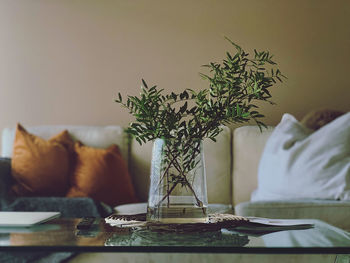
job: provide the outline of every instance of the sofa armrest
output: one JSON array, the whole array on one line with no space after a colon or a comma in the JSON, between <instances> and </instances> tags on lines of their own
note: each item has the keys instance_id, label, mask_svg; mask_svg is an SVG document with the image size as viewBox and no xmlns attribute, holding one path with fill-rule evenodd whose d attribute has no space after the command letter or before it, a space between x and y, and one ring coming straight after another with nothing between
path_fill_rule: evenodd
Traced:
<instances>
[{"instance_id":1,"label":"sofa armrest","mask_svg":"<svg viewBox=\"0 0 350 263\"><path fill-rule=\"evenodd\" d=\"M233 174L232 172L233 180L233 197L232 204L236 205L242 202L249 201L251 194L257 187L258 180L257 178L259 162L265 146L266 142L273 131L273 127L269 127L261 132L257 126L244 126L234 130L233 145Z\"/></svg>"},{"instance_id":2,"label":"sofa armrest","mask_svg":"<svg viewBox=\"0 0 350 263\"><path fill-rule=\"evenodd\" d=\"M11 173L11 160L10 158L6 158L0 157L0 199L1 203L8 199L8 193L9 189L13 183L13 179Z\"/></svg>"},{"instance_id":3,"label":"sofa armrest","mask_svg":"<svg viewBox=\"0 0 350 263\"><path fill-rule=\"evenodd\" d=\"M88 216L101 217L105 217L113 212L112 208L90 198L85 198L49 197L14 197L9 194L9 190L14 181L14 180L11 174L11 159L0 157L0 210L5 211L57 211L61 212L61 216L67 218L76 218Z\"/></svg>"}]
</instances>

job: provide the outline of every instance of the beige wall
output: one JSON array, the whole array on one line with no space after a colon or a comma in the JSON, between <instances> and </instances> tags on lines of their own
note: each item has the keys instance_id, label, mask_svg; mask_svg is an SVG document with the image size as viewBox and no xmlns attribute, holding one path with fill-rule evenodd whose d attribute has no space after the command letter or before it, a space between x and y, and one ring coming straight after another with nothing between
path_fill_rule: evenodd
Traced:
<instances>
[{"instance_id":1,"label":"beige wall","mask_svg":"<svg viewBox=\"0 0 350 263\"><path fill-rule=\"evenodd\" d=\"M219 0L143 0L0 0L0 129L6 126L14 126L18 121L26 125L62 124L97 125L117 124L126 125L131 119L128 113L113 101L118 91L124 94L137 94L142 78L151 84L156 84L168 91L180 91L186 88L201 89L208 84L199 78L200 65L213 61L220 61L231 46L222 38L225 34L248 51L255 49L270 49L283 72L288 78L284 85L274 89L272 93L277 106L266 105L262 108L267 124L277 124L283 112L289 112L300 118L309 110L318 107L328 107L349 111L350 87L349 83L350 63L350 0Z\"/></svg>"}]
</instances>

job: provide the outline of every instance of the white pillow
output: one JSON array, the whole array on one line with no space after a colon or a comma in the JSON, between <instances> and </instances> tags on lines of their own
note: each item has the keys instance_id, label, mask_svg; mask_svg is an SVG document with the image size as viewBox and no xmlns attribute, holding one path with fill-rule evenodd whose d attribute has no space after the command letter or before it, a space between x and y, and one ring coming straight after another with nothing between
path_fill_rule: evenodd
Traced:
<instances>
[{"instance_id":1,"label":"white pillow","mask_svg":"<svg viewBox=\"0 0 350 263\"><path fill-rule=\"evenodd\" d=\"M284 114L281 121L276 127L267 142L259 164L258 175L258 188L253 192L251 200L254 201L279 200L309 198L314 199L333 199L350 200L350 113L341 116L314 132L308 129L301 124L290 114Z\"/></svg>"}]
</instances>

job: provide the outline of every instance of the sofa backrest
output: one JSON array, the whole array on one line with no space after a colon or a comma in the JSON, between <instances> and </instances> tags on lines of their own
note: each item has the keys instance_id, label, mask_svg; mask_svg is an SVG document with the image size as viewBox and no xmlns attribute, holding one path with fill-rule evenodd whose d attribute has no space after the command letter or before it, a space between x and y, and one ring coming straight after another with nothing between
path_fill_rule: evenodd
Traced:
<instances>
[{"instance_id":1,"label":"sofa backrest","mask_svg":"<svg viewBox=\"0 0 350 263\"><path fill-rule=\"evenodd\" d=\"M232 195L231 162L231 140L231 130L227 127L223 127L223 131L217 136L217 142L214 142L208 139L203 141L204 156L205 162L207 183L208 201L210 203L216 203L231 204ZM146 201L148 196L148 190L150 178L149 174L151 162L152 143L148 143L141 146L136 141L132 141L130 146L130 157L129 168L135 179L134 181L137 193L142 201Z\"/></svg>"},{"instance_id":2,"label":"sofa backrest","mask_svg":"<svg viewBox=\"0 0 350 263\"><path fill-rule=\"evenodd\" d=\"M106 148L112 144L116 144L118 145L125 160L127 160L128 156L128 138L124 132L123 128L119 126L85 126L63 125L48 125L46 126L39 126L25 127L27 131L44 139L48 139L59 133L64 130L68 130L74 140L79 140L84 144L91 147L102 148ZM15 136L16 128L5 128L2 132L2 142L1 157L12 157L13 144Z\"/></svg>"},{"instance_id":3,"label":"sofa backrest","mask_svg":"<svg viewBox=\"0 0 350 263\"><path fill-rule=\"evenodd\" d=\"M119 126L107 126L103 127L95 126L59 126L49 125L45 126L40 126L26 127L27 131L47 140L63 130L67 129L75 140L79 140L86 145L98 148L106 148L112 144L117 144L120 148L123 155L128 164L136 192L141 201L147 201L150 175L151 154L152 150L152 143L148 143L141 146L135 141L129 139L123 128ZM217 143L210 140L205 140L203 144L207 179L208 199L209 203L216 203L231 204L232 197L231 160L232 162L231 151L232 140L231 137L231 130L227 127L223 127L223 131L217 138ZM6 157L11 157L15 133L15 128L5 128L2 133L2 147L1 156Z\"/></svg>"},{"instance_id":4,"label":"sofa backrest","mask_svg":"<svg viewBox=\"0 0 350 263\"><path fill-rule=\"evenodd\" d=\"M233 143L232 150L233 148L232 161L233 165L232 174L232 187L233 191L232 200L233 207L239 203L249 201L252 193L257 188L257 177L259 162L265 145L267 140L273 131L273 127L269 127L261 131L257 126L244 126L234 130L233 139Z\"/></svg>"},{"instance_id":5,"label":"sofa backrest","mask_svg":"<svg viewBox=\"0 0 350 263\"><path fill-rule=\"evenodd\" d=\"M217 138L217 142L213 142L209 140L205 140L203 145L204 151L207 180L208 199L209 203L219 203L235 205L242 202L249 201L251 194L257 187L257 171L259 162L263 149L268 138L273 131L273 127L265 128L261 133L257 126L246 126L235 129L233 139L231 135L231 130L225 126L223 131ZM48 125L46 126L40 126L26 127L28 131L45 139L48 139L65 129L67 129L74 139L82 141L84 144L92 147L105 148L112 144L117 144L120 148L123 156L128 163L131 174L138 196L141 201L146 201L148 196L149 178L152 147L152 143L147 143L141 146L134 140L130 140L122 127L118 126L60 126ZM11 157L14 138L15 136L15 128L5 128L2 133L2 142L1 157Z\"/></svg>"}]
</instances>

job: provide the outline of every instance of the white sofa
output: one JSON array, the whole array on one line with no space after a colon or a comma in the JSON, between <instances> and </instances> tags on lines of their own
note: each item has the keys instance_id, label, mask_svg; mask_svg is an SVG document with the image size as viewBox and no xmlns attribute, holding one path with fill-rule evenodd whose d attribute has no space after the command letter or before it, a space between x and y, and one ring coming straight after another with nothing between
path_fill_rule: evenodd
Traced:
<instances>
[{"instance_id":1,"label":"white sofa","mask_svg":"<svg viewBox=\"0 0 350 263\"><path fill-rule=\"evenodd\" d=\"M319 219L346 230L350 230L350 201L322 200L310 200L298 199L286 201L281 201L275 200L260 202L250 202L250 196L257 186L257 172L260 158L267 140L273 131L273 126L261 132L257 126L246 126L235 129L231 134L231 130L227 128L219 135L217 144L207 140L204 145L207 174L208 192L209 203L216 203L232 205L235 214L245 216L253 216L273 218L314 218ZM141 147L136 143L132 143L131 148L130 168L133 174L138 176L136 182L143 178L143 186L148 186L148 173L150 166L150 162L151 144ZM115 208L120 213L133 213L146 211L146 203L138 205L124 205ZM147 193L147 189L143 188L138 188L145 194L141 197L144 197L146 201Z\"/></svg>"},{"instance_id":2,"label":"white sofa","mask_svg":"<svg viewBox=\"0 0 350 263\"><path fill-rule=\"evenodd\" d=\"M350 202L326 200L301 200L258 202L250 202L250 195L257 185L257 170L260 158L266 141L271 134L273 126L262 132L255 126L243 126L233 131L226 126L218 137L216 143L208 140L204 142L204 150L207 180L208 196L210 207L209 211L230 212L245 216L258 216L274 218L317 218L344 229L350 230ZM41 137L47 139L65 129L69 131L73 138L81 141L85 144L92 147L105 148L113 143L118 144L125 159L128 163L134 185L138 196L142 202L138 204L128 204L115 207L116 211L120 213L136 213L145 212L148 192L150 164L152 147L151 142L141 146L126 135L123 128L119 126L93 127L89 126L37 126L35 127L26 127L28 131ZM269 262L273 261L284 262L334 262L336 255L261 255L223 254L201 254L137 253L82 253L68 261L72 263L89 262L208 262L214 261L229 262ZM2 157L11 157L15 132L15 128L5 128L2 133Z\"/></svg>"},{"instance_id":3,"label":"white sofa","mask_svg":"<svg viewBox=\"0 0 350 263\"><path fill-rule=\"evenodd\" d=\"M344 229L350 230L350 202L319 200L300 200L261 202L250 202L250 195L257 185L257 168L265 143L274 128L270 127L262 132L255 126L246 126L233 130L225 126L223 131L218 137L216 143L208 140L204 142L204 150L206 169L209 205L216 211L223 212L232 212L233 206L235 214L246 216L260 216L274 218L317 218ZM69 131L73 138L81 141L87 145L95 147L104 148L113 143L118 144L125 159L128 163L134 185L138 196L143 203L122 205L115 208L118 213L134 213L145 212L148 192L150 164L152 144L148 143L141 146L126 135L123 128L119 126L93 127L88 126L38 126L34 127L26 127L28 131L46 139L47 139L65 129ZM73 258L70 262L179 262L190 262L218 260L225 262L236 260L240 262L271 262L271 260L279 260L285 262L334 262L335 255L231 255L185 254L139 253L135 254L125 253L118 254L110 253L83 253ZM2 157L12 157L12 148L15 132L15 128L7 128L2 131Z\"/></svg>"},{"instance_id":4,"label":"white sofa","mask_svg":"<svg viewBox=\"0 0 350 263\"><path fill-rule=\"evenodd\" d=\"M273 126L261 132L257 126L243 126L232 131L229 127L224 127L223 131L218 137L216 143L209 140L204 140L204 152L207 178L208 198L209 204L216 204L211 206L215 211L226 212L231 212L233 207L235 214L246 216L257 216L275 218L317 218L346 230L350 230L350 201L322 200L298 200L259 202L250 202L251 193L257 186L257 170L259 162L265 144L273 130ZM35 127L27 127L28 131L41 137L47 139L65 129L69 131L73 138L93 147L105 148L113 143L118 144L124 157L128 164L137 195L142 203L138 204L128 204L116 207L115 210L120 213L136 213L145 212L148 193L150 164L151 160L152 143L148 143L141 146L129 137L121 126L37 126ZM11 157L15 132L15 128L5 128L2 133L2 157Z\"/></svg>"}]
</instances>

